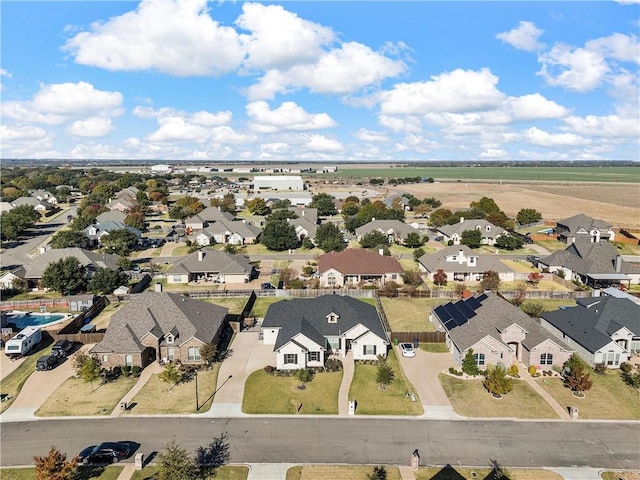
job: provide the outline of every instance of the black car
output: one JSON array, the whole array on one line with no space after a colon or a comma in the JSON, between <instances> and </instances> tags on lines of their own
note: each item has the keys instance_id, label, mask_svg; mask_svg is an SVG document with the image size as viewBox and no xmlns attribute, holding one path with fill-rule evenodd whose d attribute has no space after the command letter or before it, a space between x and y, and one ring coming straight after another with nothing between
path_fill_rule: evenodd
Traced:
<instances>
[{"instance_id":1,"label":"black car","mask_svg":"<svg viewBox=\"0 0 640 480\"><path fill-rule=\"evenodd\" d=\"M78 457L78 461L84 464L103 464L116 463L128 457L131 452L131 448L128 443L120 442L104 442L97 445L88 447L81 451Z\"/></svg>"},{"instance_id":2,"label":"black car","mask_svg":"<svg viewBox=\"0 0 640 480\"><path fill-rule=\"evenodd\" d=\"M266 283L262 283L261 288L264 289L275 289L275 286L268 282L264 282Z\"/></svg>"},{"instance_id":3,"label":"black car","mask_svg":"<svg viewBox=\"0 0 640 480\"><path fill-rule=\"evenodd\" d=\"M58 358L54 355L46 355L39 358L36 363L36 369L41 371L54 369L58 362Z\"/></svg>"},{"instance_id":4,"label":"black car","mask_svg":"<svg viewBox=\"0 0 640 480\"><path fill-rule=\"evenodd\" d=\"M73 352L74 348L74 343L70 341L66 340L58 340L52 348L52 354L63 359Z\"/></svg>"}]
</instances>

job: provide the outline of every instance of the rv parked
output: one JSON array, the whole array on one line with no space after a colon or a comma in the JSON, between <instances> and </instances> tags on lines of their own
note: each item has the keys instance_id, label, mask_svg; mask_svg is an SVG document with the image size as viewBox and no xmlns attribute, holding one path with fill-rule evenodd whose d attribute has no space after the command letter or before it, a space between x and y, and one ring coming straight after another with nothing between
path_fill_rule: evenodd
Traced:
<instances>
[{"instance_id":1,"label":"rv parked","mask_svg":"<svg viewBox=\"0 0 640 480\"><path fill-rule=\"evenodd\" d=\"M39 344L42 339L42 332L40 327L32 326L28 326L21 331L15 336L6 342L5 347L5 354L9 356L18 356L25 355Z\"/></svg>"}]
</instances>

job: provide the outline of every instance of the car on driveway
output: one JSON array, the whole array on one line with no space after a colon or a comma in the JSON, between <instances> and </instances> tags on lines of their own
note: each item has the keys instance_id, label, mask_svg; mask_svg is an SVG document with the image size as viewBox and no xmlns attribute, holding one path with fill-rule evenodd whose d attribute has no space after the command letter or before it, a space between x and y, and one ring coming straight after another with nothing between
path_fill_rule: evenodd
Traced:
<instances>
[{"instance_id":1,"label":"car on driveway","mask_svg":"<svg viewBox=\"0 0 640 480\"><path fill-rule=\"evenodd\" d=\"M77 458L79 462L86 465L91 464L105 464L116 463L128 457L131 452L131 447L129 443L121 442L104 442L97 445L87 447L81 451Z\"/></svg>"},{"instance_id":2,"label":"car on driveway","mask_svg":"<svg viewBox=\"0 0 640 480\"><path fill-rule=\"evenodd\" d=\"M416 353L411 343L400 343L399 346L401 353L403 357L411 358L416 356Z\"/></svg>"},{"instance_id":3,"label":"car on driveway","mask_svg":"<svg viewBox=\"0 0 640 480\"><path fill-rule=\"evenodd\" d=\"M61 358L65 358L73 352L75 346L74 343L68 340L58 340L52 348L52 354L56 356Z\"/></svg>"},{"instance_id":4,"label":"car on driveway","mask_svg":"<svg viewBox=\"0 0 640 480\"><path fill-rule=\"evenodd\" d=\"M36 363L36 369L40 371L51 370L57 365L58 361L58 357L55 355L44 355L39 358Z\"/></svg>"}]
</instances>

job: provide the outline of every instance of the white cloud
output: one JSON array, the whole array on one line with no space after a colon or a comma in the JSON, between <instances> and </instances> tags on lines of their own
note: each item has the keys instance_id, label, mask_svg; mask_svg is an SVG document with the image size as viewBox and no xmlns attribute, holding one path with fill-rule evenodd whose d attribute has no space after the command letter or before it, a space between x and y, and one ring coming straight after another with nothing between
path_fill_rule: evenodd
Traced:
<instances>
[{"instance_id":1,"label":"white cloud","mask_svg":"<svg viewBox=\"0 0 640 480\"><path fill-rule=\"evenodd\" d=\"M622 118L616 115L600 116L589 115L585 117L572 116L564 119L565 126L563 130L573 132L585 136L616 138L622 138L626 137L636 139L640 138L640 120L638 117L632 118Z\"/></svg>"},{"instance_id":2,"label":"white cloud","mask_svg":"<svg viewBox=\"0 0 640 480\"><path fill-rule=\"evenodd\" d=\"M85 120L77 120L70 126L68 130L71 135L78 137L87 137L91 138L98 137L105 137L114 129L110 118L93 117Z\"/></svg>"},{"instance_id":3,"label":"white cloud","mask_svg":"<svg viewBox=\"0 0 640 480\"><path fill-rule=\"evenodd\" d=\"M586 49L601 52L603 56L619 61L640 64L640 45L637 37L618 33L615 33L608 37L603 37L588 41L585 45Z\"/></svg>"},{"instance_id":4,"label":"white cloud","mask_svg":"<svg viewBox=\"0 0 640 480\"><path fill-rule=\"evenodd\" d=\"M510 157L507 151L501 148L496 149L486 149L481 152L479 156L480 158L489 160L493 160L506 159Z\"/></svg>"},{"instance_id":5,"label":"white cloud","mask_svg":"<svg viewBox=\"0 0 640 480\"><path fill-rule=\"evenodd\" d=\"M388 115L410 114L415 115L425 114L433 112L463 112L487 110L495 108L506 96L496 88L499 79L484 67L481 71L474 71L457 69L451 72L446 72L440 75L433 76L431 81L397 84L392 90L380 93L380 108L382 113Z\"/></svg>"},{"instance_id":6,"label":"white cloud","mask_svg":"<svg viewBox=\"0 0 640 480\"><path fill-rule=\"evenodd\" d=\"M537 28L534 23L526 21L520 21L518 26L509 31L500 33L495 37L509 44L518 49L528 51L535 51L545 46L537 41L543 31Z\"/></svg>"},{"instance_id":7,"label":"white cloud","mask_svg":"<svg viewBox=\"0 0 640 480\"><path fill-rule=\"evenodd\" d=\"M299 131L315 130L335 127L337 124L327 113L313 114L308 113L294 102L284 102L277 109L271 110L267 102L261 101L249 103L246 107L247 115L252 119L249 127L256 132L265 133L274 133L282 130Z\"/></svg>"},{"instance_id":8,"label":"white cloud","mask_svg":"<svg viewBox=\"0 0 640 480\"><path fill-rule=\"evenodd\" d=\"M598 52L580 48L575 48L562 44L556 44L551 50L540 55L538 59L542 65L541 69L537 74L542 76L549 85L562 87L579 92L585 92L593 89L601 84L610 70L602 54Z\"/></svg>"},{"instance_id":9,"label":"white cloud","mask_svg":"<svg viewBox=\"0 0 640 480\"><path fill-rule=\"evenodd\" d=\"M303 148L310 152L318 152L331 153L340 152L344 150L343 145L338 141L319 134L314 134L309 136L307 142Z\"/></svg>"},{"instance_id":10,"label":"white cloud","mask_svg":"<svg viewBox=\"0 0 640 480\"><path fill-rule=\"evenodd\" d=\"M227 126L220 126L214 128L211 133L211 140L220 144L231 144L244 145L252 143L256 140L254 136L238 132Z\"/></svg>"},{"instance_id":11,"label":"white cloud","mask_svg":"<svg viewBox=\"0 0 640 480\"><path fill-rule=\"evenodd\" d=\"M536 127L532 127L523 134L525 140L533 144L548 147L577 146L583 146L589 144L590 140L574 134L569 133L553 134L542 130Z\"/></svg>"},{"instance_id":12,"label":"white cloud","mask_svg":"<svg viewBox=\"0 0 640 480\"><path fill-rule=\"evenodd\" d=\"M23 141L36 141L47 137L47 132L43 129L38 127L26 125L18 126L14 126L0 125L0 138L6 147L6 142Z\"/></svg>"},{"instance_id":13,"label":"white cloud","mask_svg":"<svg viewBox=\"0 0 640 480\"><path fill-rule=\"evenodd\" d=\"M380 132L371 131L364 128L360 128L357 132L354 133L354 137L359 140L366 142L385 143L390 141L390 140L387 134Z\"/></svg>"},{"instance_id":14,"label":"white cloud","mask_svg":"<svg viewBox=\"0 0 640 480\"><path fill-rule=\"evenodd\" d=\"M511 97L506 100L506 108L511 114L515 121L530 121L544 119L552 119L561 118L567 116L568 112L566 108L554 102L547 99L538 93L526 95L518 97Z\"/></svg>"},{"instance_id":15,"label":"white cloud","mask_svg":"<svg viewBox=\"0 0 640 480\"><path fill-rule=\"evenodd\" d=\"M213 127L218 126L225 125L231 122L232 118L232 111L223 111L215 113L204 111L198 111L190 116L190 121L194 124L205 127Z\"/></svg>"},{"instance_id":16,"label":"white cloud","mask_svg":"<svg viewBox=\"0 0 640 480\"><path fill-rule=\"evenodd\" d=\"M232 71L241 64L244 54L239 35L233 28L220 25L212 19L208 13L206 0L142 0L137 9L110 19L106 22L92 24L90 32L82 32L67 41L63 48L75 58L76 63L117 71L147 70L151 69L179 76L198 75L218 75Z\"/></svg>"},{"instance_id":17,"label":"white cloud","mask_svg":"<svg viewBox=\"0 0 640 480\"><path fill-rule=\"evenodd\" d=\"M200 143L204 142L209 138L210 130L206 128L187 122L184 117L175 116L171 117L163 117L159 119L160 127L155 131L148 135L148 140L154 142L193 142Z\"/></svg>"}]
</instances>

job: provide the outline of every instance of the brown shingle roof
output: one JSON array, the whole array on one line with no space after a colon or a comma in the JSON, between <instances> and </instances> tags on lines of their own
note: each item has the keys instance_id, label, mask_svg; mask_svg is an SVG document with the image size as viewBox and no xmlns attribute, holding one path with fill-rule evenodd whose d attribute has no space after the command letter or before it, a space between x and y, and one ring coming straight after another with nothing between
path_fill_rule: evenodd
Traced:
<instances>
[{"instance_id":1,"label":"brown shingle roof","mask_svg":"<svg viewBox=\"0 0 640 480\"><path fill-rule=\"evenodd\" d=\"M319 273L323 273L332 268L341 273L346 274L380 274L402 272L403 270L398 261L391 257L381 255L377 252L363 249L347 249L341 252L330 252L319 257Z\"/></svg>"}]
</instances>

